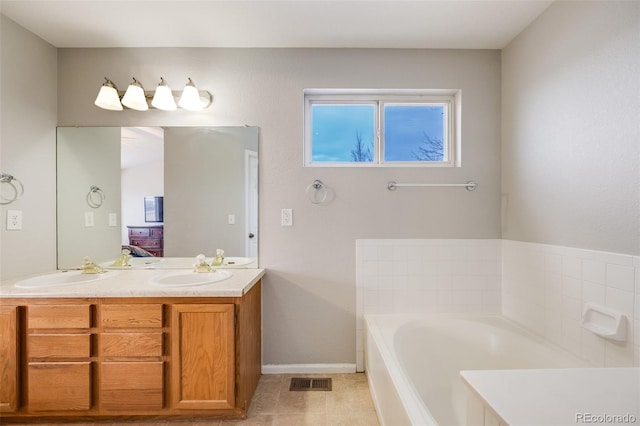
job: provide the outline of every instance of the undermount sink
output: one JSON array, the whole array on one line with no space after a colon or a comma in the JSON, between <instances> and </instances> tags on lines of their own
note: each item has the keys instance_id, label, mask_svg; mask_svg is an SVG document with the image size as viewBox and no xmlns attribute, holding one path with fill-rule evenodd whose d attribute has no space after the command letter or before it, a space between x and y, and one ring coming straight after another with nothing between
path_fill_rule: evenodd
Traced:
<instances>
[{"instance_id":1,"label":"undermount sink","mask_svg":"<svg viewBox=\"0 0 640 426\"><path fill-rule=\"evenodd\" d=\"M23 288L42 288L63 286L81 284L97 281L117 275L117 271L109 271L99 274L83 274L81 270L73 271L62 271L50 274L38 276L16 282L14 287Z\"/></svg>"},{"instance_id":2,"label":"undermount sink","mask_svg":"<svg viewBox=\"0 0 640 426\"><path fill-rule=\"evenodd\" d=\"M191 271L171 272L173 273L161 274L153 277L149 280L153 284L168 287L197 286L210 284L222 281L231 277L232 273L226 270L214 270L216 271L200 273Z\"/></svg>"}]
</instances>

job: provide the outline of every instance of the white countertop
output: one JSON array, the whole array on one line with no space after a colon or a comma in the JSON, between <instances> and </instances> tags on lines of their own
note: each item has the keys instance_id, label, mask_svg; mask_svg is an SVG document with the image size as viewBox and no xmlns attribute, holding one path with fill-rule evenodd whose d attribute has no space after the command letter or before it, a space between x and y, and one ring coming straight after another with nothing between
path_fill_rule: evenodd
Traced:
<instances>
[{"instance_id":1,"label":"white countertop","mask_svg":"<svg viewBox=\"0 0 640 426\"><path fill-rule=\"evenodd\" d=\"M180 287L161 286L150 282L153 277L164 274L174 273L181 269L150 269L108 270L104 278L94 282L38 288L18 288L14 284L22 279L7 280L0 282L0 297L31 298L45 298L54 297L81 298L138 297L241 297L253 287L265 273L265 269L227 269L232 275L229 279L209 284ZM52 271L52 273L67 273L63 271ZM183 270L189 272L192 268Z\"/></svg>"},{"instance_id":2,"label":"white countertop","mask_svg":"<svg viewBox=\"0 0 640 426\"><path fill-rule=\"evenodd\" d=\"M490 370L462 371L461 375L466 383L506 422L512 426L556 426L592 423L599 424L640 424L640 368L571 368L567 369L524 370ZM626 415L628 420L632 415L631 421L616 417Z\"/></svg>"}]
</instances>

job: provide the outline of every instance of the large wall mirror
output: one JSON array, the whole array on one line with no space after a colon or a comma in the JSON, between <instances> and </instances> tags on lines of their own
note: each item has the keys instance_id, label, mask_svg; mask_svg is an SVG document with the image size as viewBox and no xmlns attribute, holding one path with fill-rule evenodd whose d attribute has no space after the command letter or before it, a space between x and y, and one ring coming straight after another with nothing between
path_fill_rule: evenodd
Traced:
<instances>
[{"instance_id":1,"label":"large wall mirror","mask_svg":"<svg viewBox=\"0 0 640 426\"><path fill-rule=\"evenodd\" d=\"M57 211L58 269L77 268L86 256L97 262L108 262L118 257L123 247L130 247L141 256L161 256L165 258L192 258L199 254L213 256L217 249L223 249L226 256L253 260L245 263L249 267L258 267L258 127L58 127L57 132Z\"/></svg>"}]
</instances>

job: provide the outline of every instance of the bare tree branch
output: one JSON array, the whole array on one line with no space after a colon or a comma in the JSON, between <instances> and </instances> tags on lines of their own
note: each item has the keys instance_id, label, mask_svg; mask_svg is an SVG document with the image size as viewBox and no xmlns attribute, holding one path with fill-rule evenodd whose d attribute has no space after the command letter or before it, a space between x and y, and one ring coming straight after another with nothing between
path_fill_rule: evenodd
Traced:
<instances>
[{"instance_id":1,"label":"bare tree branch","mask_svg":"<svg viewBox=\"0 0 640 426\"><path fill-rule=\"evenodd\" d=\"M444 153L444 148L442 139L436 138L432 138L425 132L423 132L422 146L418 147L417 150L412 153L414 157L419 161L443 161Z\"/></svg>"},{"instance_id":2,"label":"bare tree branch","mask_svg":"<svg viewBox=\"0 0 640 426\"><path fill-rule=\"evenodd\" d=\"M351 152L352 160L355 162L372 162L373 158L370 147L365 146L362 140L362 136L360 132L356 132L356 141L354 144L354 148Z\"/></svg>"}]
</instances>

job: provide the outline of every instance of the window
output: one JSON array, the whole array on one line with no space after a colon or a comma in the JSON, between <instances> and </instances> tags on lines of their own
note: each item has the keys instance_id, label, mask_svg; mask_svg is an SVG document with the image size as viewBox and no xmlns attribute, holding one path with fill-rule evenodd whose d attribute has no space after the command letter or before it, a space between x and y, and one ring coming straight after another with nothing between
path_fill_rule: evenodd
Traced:
<instances>
[{"instance_id":1,"label":"window","mask_svg":"<svg viewBox=\"0 0 640 426\"><path fill-rule=\"evenodd\" d=\"M459 92L412 91L403 93L351 91L305 90L305 166L458 166L457 120L459 103Z\"/></svg>"}]
</instances>

